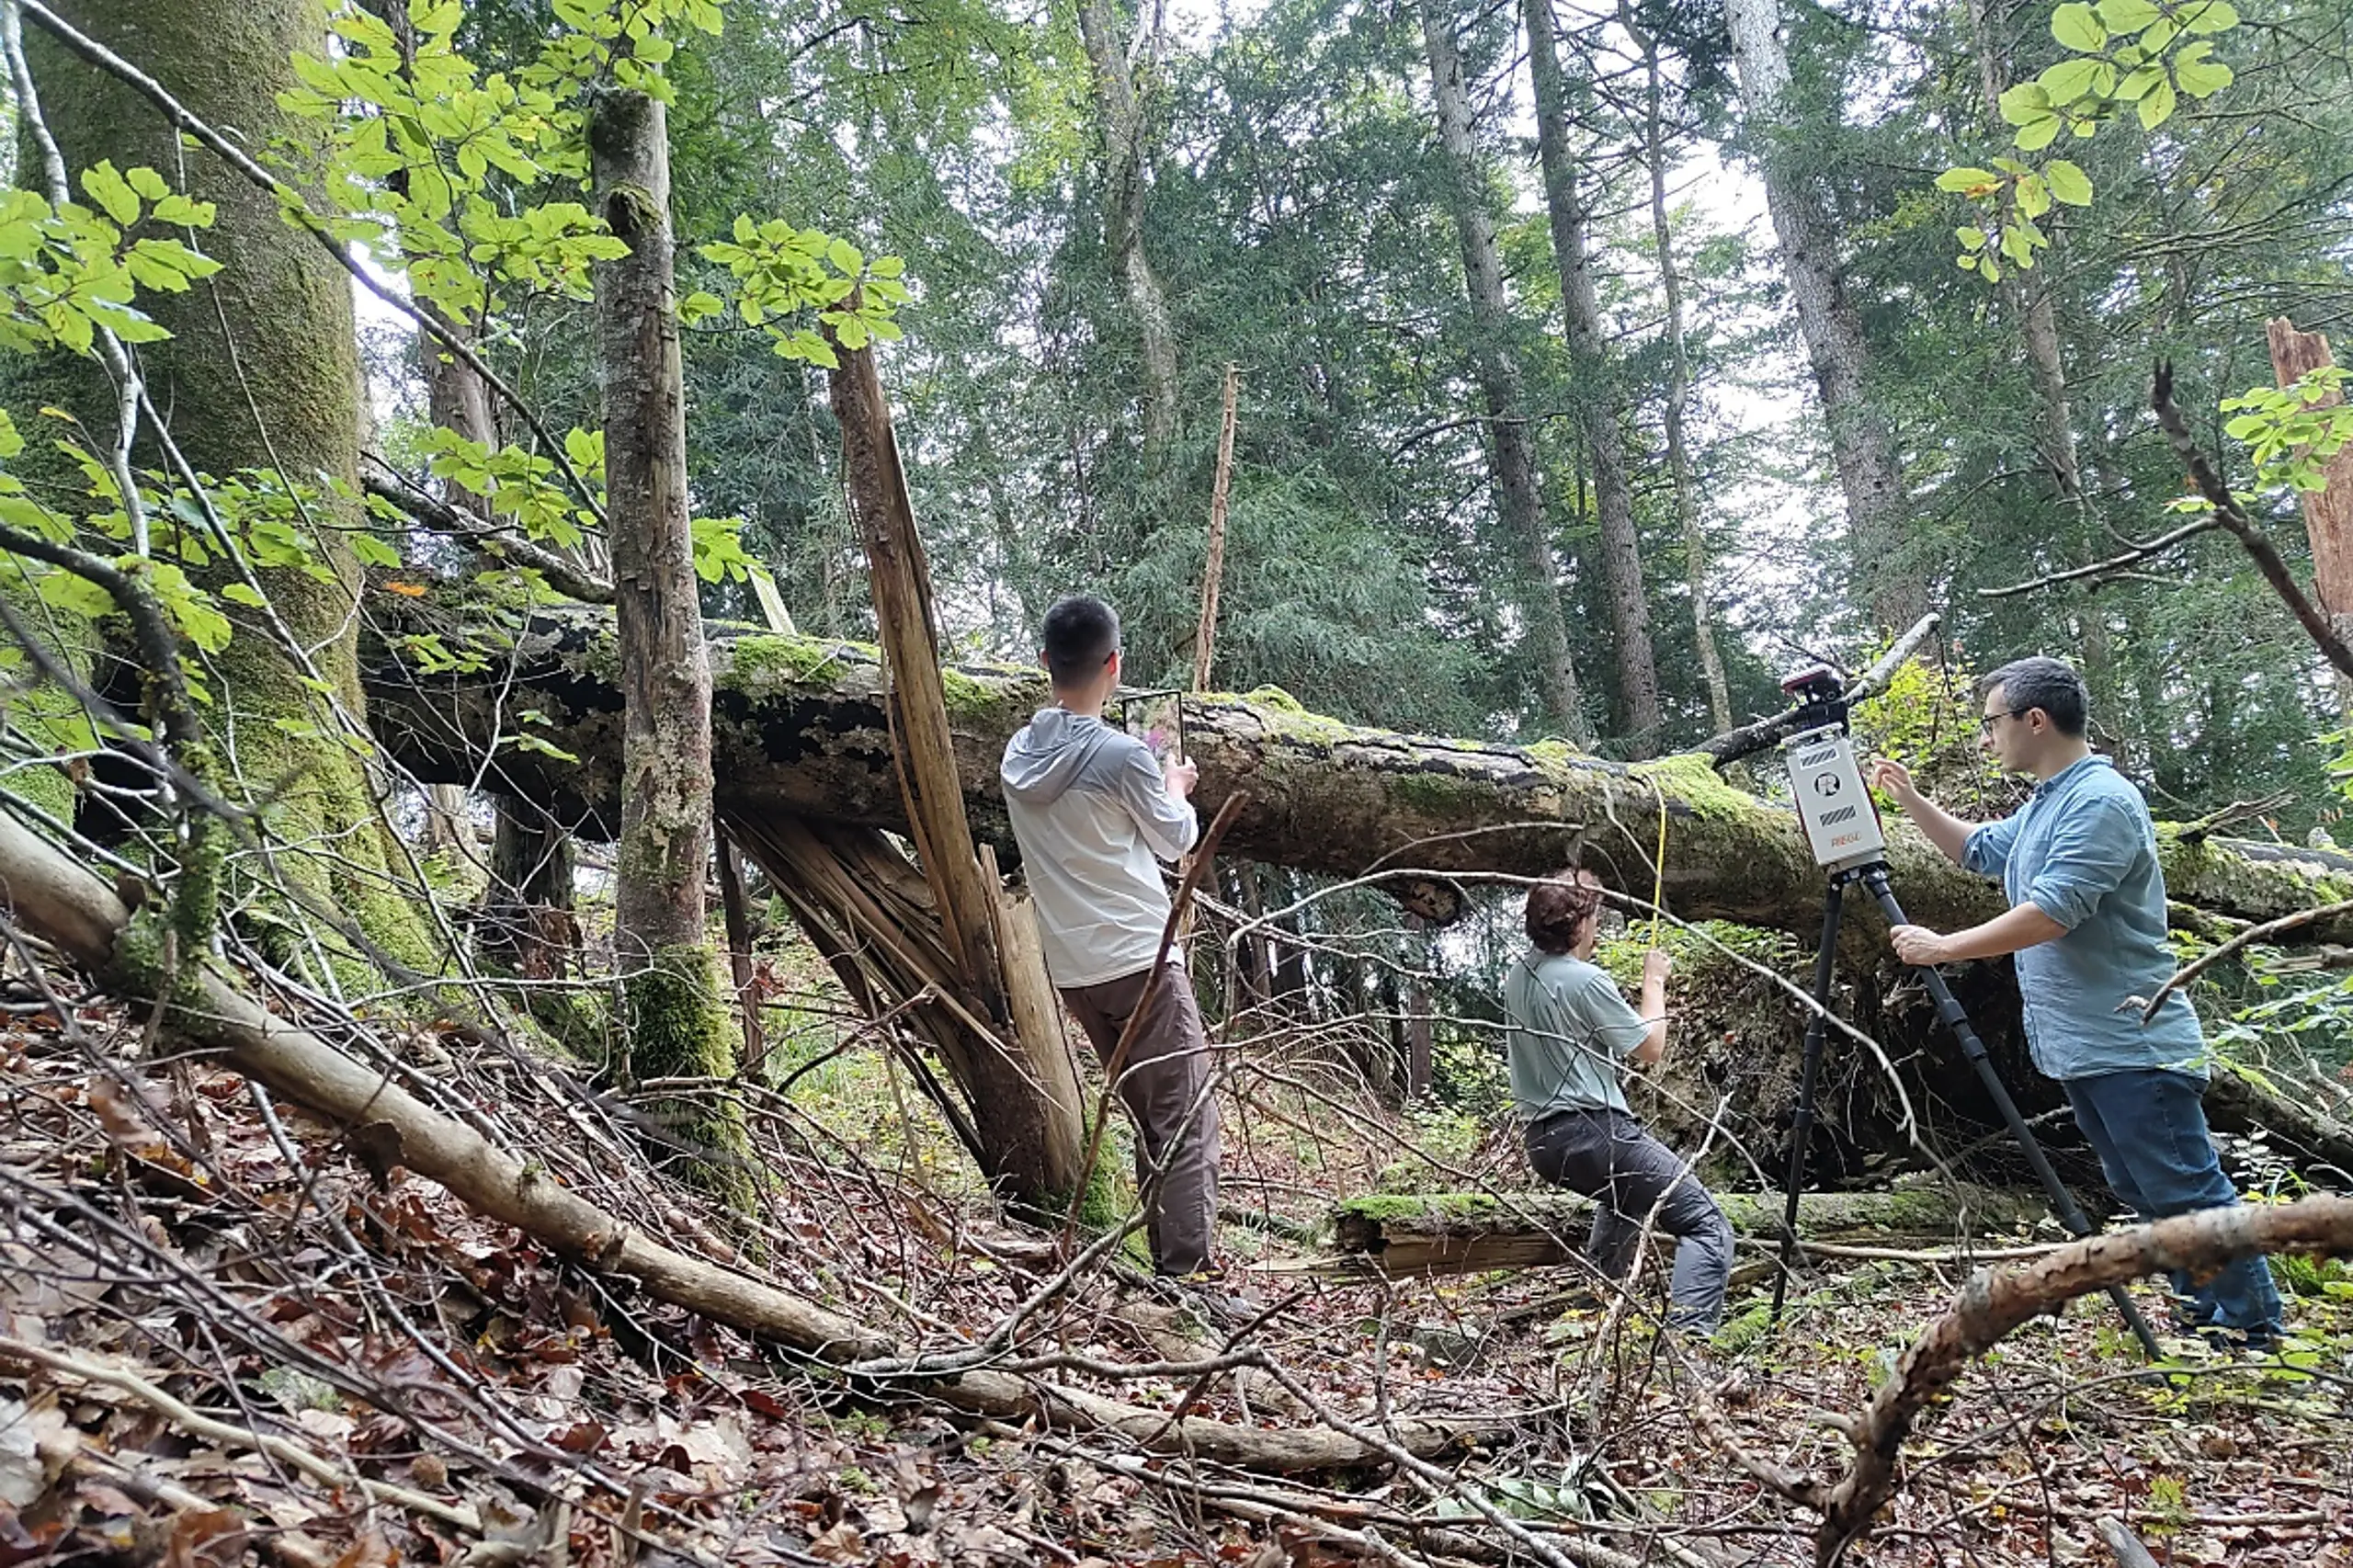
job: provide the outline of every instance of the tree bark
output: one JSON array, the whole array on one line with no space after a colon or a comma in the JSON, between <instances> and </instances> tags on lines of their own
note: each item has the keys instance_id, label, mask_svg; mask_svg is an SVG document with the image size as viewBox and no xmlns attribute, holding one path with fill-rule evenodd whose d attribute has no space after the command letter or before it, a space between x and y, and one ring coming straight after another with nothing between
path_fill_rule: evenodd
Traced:
<instances>
[{"instance_id":1,"label":"tree bark","mask_svg":"<svg viewBox=\"0 0 2353 1568\"><path fill-rule=\"evenodd\" d=\"M1403 1197L1377 1196L1344 1200L1331 1213L1338 1253L1387 1274L1453 1274L1506 1267L1557 1266L1580 1258L1594 1207L1590 1199L1551 1189L1497 1194L1461 1193ZM1965 1187L1948 1189L1921 1187L1901 1191L1808 1193L1801 1196L1797 1234L1806 1241L1951 1241L1957 1236L1996 1235L2043 1218L2048 1209L2040 1193ZM1736 1234L1770 1239L1779 1235L1784 1200L1779 1194L1717 1193L1717 1199Z\"/></svg>"},{"instance_id":2,"label":"tree bark","mask_svg":"<svg viewBox=\"0 0 2353 1568\"><path fill-rule=\"evenodd\" d=\"M1165 477L1178 426L1178 369L1175 331L1164 290L1142 240L1142 220L1148 176L1148 139L1143 103L1126 52L1120 44L1110 0L1082 0L1078 17L1082 43L1089 62L1097 117L1104 140L1104 239L1112 269L1120 280L1136 320L1142 368L1143 470L1148 482Z\"/></svg>"},{"instance_id":3,"label":"tree bark","mask_svg":"<svg viewBox=\"0 0 2353 1568\"><path fill-rule=\"evenodd\" d=\"M2325 488L2300 495L2310 544L2319 608L2344 640L2353 642L2353 444L2338 449L2325 467ZM2267 333L2277 384L2285 389L2313 369L2334 365L2328 341L2325 335L2299 331L2287 317L2268 321ZM2336 671L2335 678L2340 713L2353 721L2353 678ZM2341 392L2324 400L2323 407L2344 402Z\"/></svg>"},{"instance_id":4,"label":"tree bark","mask_svg":"<svg viewBox=\"0 0 2353 1568\"><path fill-rule=\"evenodd\" d=\"M608 523L614 565L616 646L622 700L614 935L631 1068L640 1079L733 1076L735 1051L706 926L705 891L712 843L711 693L690 532L681 350L674 295L667 135L665 106L643 92L604 88L590 97L587 128L597 210L630 251L594 268L605 403ZM668 1109L688 1137L726 1150L743 1146L732 1111L684 1100ZM740 1187L740 1172L716 1164L706 1174Z\"/></svg>"},{"instance_id":5,"label":"tree bark","mask_svg":"<svg viewBox=\"0 0 2353 1568\"><path fill-rule=\"evenodd\" d=\"M1725 11L1749 132L1760 165L1784 269L1817 385L1847 510L1857 599L1884 634L1911 625L1927 608L1926 574L1911 551L1903 528L1904 479L1892 431L1866 397L1867 349L1859 312L1845 289L1836 219L1796 165L1790 149L1804 129L1789 100L1790 72L1779 32L1781 15L1778 0L1728 0Z\"/></svg>"},{"instance_id":6,"label":"tree bark","mask_svg":"<svg viewBox=\"0 0 2353 1568\"><path fill-rule=\"evenodd\" d=\"M1420 19L1432 81L1435 110L1472 310L1474 338L1472 362L1486 409L1495 489L1505 533L1520 559L1524 580L1519 597L1537 661L1545 717L1559 734L1578 744L1589 744L1593 737L1566 634L1554 546L1542 515L1532 436L1526 415L1521 372L1511 347L1513 332L1482 158L1478 151L1453 17L1443 9L1444 0L1420 0Z\"/></svg>"},{"instance_id":7,"label":"tree bark","mask_svg":"<svg viewBox=\"0 0 2353 1568\"><path fill-rule=\"evenodd\" d=\"M1625 444L1629 414L1615 357L1607 341L1591 267L1590 216L1578 185L1582 171L1570 140L1571 118L1551 0L1522 0L1550 229L1559 275L1580 426L1590 457L1603 567L1611 615L1624 733L1635 756L1649 756L1657 750L1664 730L1657 673Z\"/></svg>"},{"instance_id":8,"label":"tree bark","mask_svg":"<svg viewBox=\"0 0 2353 1568\"><path fill-rule=\"evenodd\" d=\"M832 403L843 434L843 471L853 519L869 559L873 598L890 673L891 733L912 837L955 971L983 1016L1013 1051L979 1043L963 1053L984 1173L1006 1197L1043 1213L1066 1207L1080 1178L1085 1134L1081 1090L1065 1052L1058 1019L1051 1011L1010 1006L1016 986L1038 976L1009 977L998 926L1007 914L976 855L948 710L927 561L912 510L888 408L870 349L838 349L839 367L831 374Z\"/></svg>"},{"instance_id":9,"label":"tree bark","mask_svg":"<svg viewBox=\"0 0 2353 1568\"><path fill-rule=\"evenodd\" d=\"M358 672L359 570L344 540L364 521L357 508L318 490L323 478L358 488L361 387L349 280L313 241L285 223L275 199L205 153L185 153L176 132L136 91L28 27L25 41L51 129L73 175L101 161L153 167L217 210L199 244L224 270L183 294L142 293L138 304L174 336L139 347L146 388L188 463L212 476L258 470L309 489L310 546L331 570L324 582L291 568L258 572L290 648L264 613L222 601L235 632L212 661L222 696L209 716L239 788L252 797L275 844L277 871L351 915L373 939L412 969L438 971L443 955L412 900L412 870L382 810L382 790L309 683L314 670L358 733L368 717ZM190 110L256 148L278 147L295 182L311 178L323 153L321 126L285 115L278 96L299 86L290 56L327 50L326 6L316 0L76 0L55 8L67 24L142 67ZM10 399L21 409L49 403L77 411L93 433L115 428L115 392L92 359L9 358ZM240 578L218 562L199 576L210 588ZM142 441L138 465L163 468L162 457Z\"/></svg>"},{"instance_id":10,"label":"tree bark","mask_svg":"<svg viewBox=\"0 0 2353 1568\"><path fill-rule=\"evenodd\" d=\"M1707 580L1708 547L1700 527L1698 494L1682 421L1690 398L1690 372L1679 275L1666 199L1666 164L1659 49L1655 36L1632 26L1631 6L1621 6L1620 21L1638 39L1645 64L1645 148L1655 257L1665 298L1669 356L1667 397L1661 414L1686 562L1687 589L1691 602L1695 644L1706 680L1712 729L1719 734L1733 728L1732 707L1722 659L1714 634Z\"/></svg>"}]
</instances>

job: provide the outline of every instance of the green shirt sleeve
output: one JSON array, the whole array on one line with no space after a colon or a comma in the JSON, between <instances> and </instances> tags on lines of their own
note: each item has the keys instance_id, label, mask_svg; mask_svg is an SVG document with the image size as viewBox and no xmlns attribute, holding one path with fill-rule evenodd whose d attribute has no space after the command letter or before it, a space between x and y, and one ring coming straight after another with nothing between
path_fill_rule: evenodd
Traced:
<instances>
[{"instance_id":1,"label":"green shirt sleeve","mask_svg":"<svg viewBox=\"0 0 2353 1568\"><path fill-rule=\"evenodd\" d=\"M1590 1045L1614 1061L1621 1061L1640 1046L1649 1032L1649 1027L1606 973L1592 971L1580 985L1560 999L1583 1027Z\"/></svg>"}]
</instances>

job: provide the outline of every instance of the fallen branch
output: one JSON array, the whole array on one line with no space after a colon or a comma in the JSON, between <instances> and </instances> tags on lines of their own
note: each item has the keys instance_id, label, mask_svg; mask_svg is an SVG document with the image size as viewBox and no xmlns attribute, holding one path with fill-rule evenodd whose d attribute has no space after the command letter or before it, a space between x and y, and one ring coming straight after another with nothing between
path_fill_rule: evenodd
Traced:
<instances>
[{"instance_id":1,"label":"fallen branch","mask_svg":"<svg viewBox=\"0 0 2353 1568\"><path fill-rule=\"evenodd\" d=\"M355 1485L371 1499L426 1516L472 1535L482 1534L481 1517L472 1508L454 1506L411 1489L362 1477L286 1438L255 1431L203 1414L161 1389L153 1379L127 1368L107 1365L75 1352L52 1350L7 1335L0 1335L0 1358L37 1365L84 1383L113 1388L147 1404L171 1425L220 1444L262 1452L335 1489Z\"/></svg>"},{"instance_id":2,"label":"fallen branch","mask_svg":"<svg viewBox=\"0 0 2353 1568\"><path fill-rule=\"evenodd\" d=\"M1895 1494L1897 1457L1915 1418L1950 1386L1977 1357L2026 1322L2084 1294L2170 1269L2203 1273L2250 1255L2283 1252L2323 1255L2353 1253L2353 1198L2325 1194L2285 1205L2246 1204L2206 1210L2076 1242L2039 1262L2009 1271L1981 1270L1965 1285L1955 1305L1917 1336L1852 1427L1856 1459L1828 1494L1816 1540L1816 1568L1830 1568L1868 1535L1877 1511Z\"/></svg>"},{"instance_id":3,"label":"fallen branch","mask_svg":"<svg viewBox=\"0 0 2353 1568\"><path fill-rule=\"evenodd\" d=\"M2176 971L2144 1004L2142 1018L2143 1024L2153 1019L2165 998L2222 960L2272 936L2353 911L2353 901L2339 902L2302 911L2250 927Z\"/></svg>"},{"instance_id":4,"label":"fallen branch","mask_svg":"<svg viewBox=\"0 0 2353 1568\"><path fill-rule=\"evenodd\" d=\"M1790 711L1763 718L1702 743L1692 750L1706 756L1718 768L1768 749L1813 720ZM1940 625L1940 617L1933 612L1922 618L1893 643L1890 650L1846 687L1841 699L1852 704L1881 693L1896 673Z\"/></svg>"},{"instance_id":5,"label":"fallen branch","mask_svg":"<svg viewBox=\"0 0 2353 1568\"><path fill-rule=\"evenodd\" d=\"M2178 836L2182 842L2193 844L2202 842L2222 827L2233 822L2263 815L2288 804L2293 798L2290 791L2282 791L2255 800L2236 800L2180 828Z\"/></svg>"},{"instance_id":6,"label":"fallen branch","mask_svg":"<svg viewBox=\"0 0 2353 1568\"><path fill-rule=\"evenodd\" d=\"M1566 1264L1579 1257L1594 1205L1588 1198L1550 1189L1503 1194L1455 1193L1403 1197L1377 1196L1345 1200L1332 1211L1333 1231L1339 1252L1351 1263L1390 1274L1445 1274ZM1811 1193L1801 1196L1798 1226L1801 1243L1896 1237L1933 1240L1973 1233L2003 1233L2040 1221L2047 1210L2040 1194L1962 1187L1874 1193ZM1782 1219L1779 1196L1719 1192L1715 1197L1736 1233L1756 1237L1777 1237Z\"/></svg>"},{"instance_id":7,"label":"fallen branch","mask_svg":"<svg viewBox=\"0 0 2353 1568\"><path fill-rule=\"evenodd\" d=\"M312 1033L268 1014L215 971L182 969L164 1010L164 1029L183 1042L219 1052L223 1063L337 1127L366 1132L390 1164L434 1179L478 1212L517 1228L575 1265L771 1343L845 1375L847 1364L904 1355L882 1333L731 1268L671 1248L557 1183L541 1165L517 1159L466 1125L442 1115ZM935 1380L856 1379L873 1394L929 1397L968 1412L1018 1422L1063 1423L1120 1434L1155 1451L1184 1454L1276 1472L1382 1462L1395 1451L1437 1454L1510 1426L1508 1416L1435 1417L1398 1421L1392 1436L1375 1443L1349 1428L1262 1430L1193 1415L1170 1426L1166 1413L990 1369ZM159 977L119 943L131 916L109 887L5 812L0 812L0 885L17 919L124 997L153 1005Z\"/></svg>"}]
</instances>

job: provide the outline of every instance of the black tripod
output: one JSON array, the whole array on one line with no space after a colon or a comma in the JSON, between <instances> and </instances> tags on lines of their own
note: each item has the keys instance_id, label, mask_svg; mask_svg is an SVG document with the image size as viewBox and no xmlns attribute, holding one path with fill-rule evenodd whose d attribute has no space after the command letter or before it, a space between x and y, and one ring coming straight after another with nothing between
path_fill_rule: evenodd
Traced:
<instances>
[{"instance_id":1,"label":"black tripod","mask_svg":"<svg viewBox=\"0 0 2353 1568\"><path fill-rule=\"evenodd\" d=\"M1792 1122L1792 1142L1779 1261L1774 1290L1771 1319L1779 1324L1797 1241L1799 1199L1814 1114L1814 1096L1829 1006L1833 999L1834 957L1847 886L1859 881L1872 893L1892 926L1909 923L1892 888L1886 863L1875 860L1830 871L1825 897L1823 936L1814 971L1813 997L1816 1006L1809 1023L1803 1048L1798 1101ZM1927 966L1918 970L1938 1008L2049 1197L2052 1210L2074 1237L2090 1235L2093 1227L2050 1164L2006 1089L1965 1011L1938 970ZM2109 1287L2109 1295L2151 1361L2164 1357L2150 1328L2121 1285Z\"/></svg>"}]
</instances>

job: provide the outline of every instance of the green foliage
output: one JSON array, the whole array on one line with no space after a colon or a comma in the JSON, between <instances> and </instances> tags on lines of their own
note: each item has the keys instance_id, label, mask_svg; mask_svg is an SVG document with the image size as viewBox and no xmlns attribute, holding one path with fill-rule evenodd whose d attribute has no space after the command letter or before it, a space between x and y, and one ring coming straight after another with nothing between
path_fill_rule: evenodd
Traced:
<instances>
[{"instance_id":1,"label":"green foliage","mask_svg":"<svg viewBox=\"0 0 2353 1568\"><path fill-rule=\"evenodd\" d=\"M1897 669L1885 691L1855 706L1851 721L1859 746L1868 755L1885 756L1904 764L1926 791L1950 810L1968 817L2002 815L2016 805L2019 790L2006 778L1980 742L1975 672L1958 657L1958 649L1945 660L1934 664L1915 658ZM1879 802L1884 811L1893 803L1882 796Z\"/></svg>"},{"instance_id":2,"label":"green foliage","mask_svg":"<svg viewBox=\"0 0 2353 1568\"><path fill-rule=\"evenodd\" d=\"M2326 465L2353 436L2353 407L2342 399L2349 372L2346 367L2329 366L2313 369L2287 388L2259 386L2221 403L2222 411L2237 415L2225 424L2226 434L2246 445L2261 484L2288 486L2300 493L2316 493L2327 487Z\"/></svg>"},{"instance_id":3,"label":"green foliage","mask_svg":"<svg viewBox=\"0 0 2353 1568\"><path fill-rule=\"evenodd\" d=\"M815 229L798 229L779 218L761 224L740 213L733 225L733 240L703 244L699 254L725 268L737 284L735 309L745 324L767 331L779 356L831 369L839 362L824 335L793 320L811 312L842 347L857 351L875 339L894 340L903 335L892 319L892 309L909 299L900 258L886 256L870 262L855 244ZM697 292L680 302L681 317L690 324L723 310L723 301L711 293Z\"/></svg>"},{"instance_id":4,"label":"green foliage","mask_svg":"<svg viewBox=\"0 0 2353 1568\"><path fill-rule=\"evenodd\" d=\"M2143 131L2152 132L2172 117L2181 98L2204 99L2233 82L2233 69L2213 57L2213 36L2238 26L2238 12L2225 0L2097 0L2097 4L2068 3L2055 7L2050 31L2069 54L2033 79L2011 85L1999 96L1999 110L2020 153L2041 153L2064 131L2086 140L2130 104ZM1961 249L1957 264L1998 282L2005 264L2027 270L2051 241L2036 222L2056 203L2086 208L2094 198L2093 181L2079 164L2064 158L2046 158L2040 168L2009 157L1995 157L1990 168L1961 167L1945 170L1936 184L1986 208L1987 219L1953 231Z\"/></svg>"},{"instance_id":5,"label":"green foliage","mask_svg":"<svg viewBox=\"0 0 2353 1568\"><path fill-rule=\"evenodd\" d=\"M627 247L576 200L519 205L492 180L493 170L521 190L584 182L587 172L584 114L575 99L577 86L597 74L621 27L613 6L559 6L608 29L602 38L574 31L559 35L540 62L515 74L481 72L456 46L465 7L452 0L411 0L414 51L405 56L390 25L357 4L344 6L329 23L341 46L330 57L295 56L302 88L280 96L288 113L322 123L327 138L328 233L389 261L398 257L412 290L455 321L479 320L506 302L494 288L586 296L591 263L627 254Z\"/></svg>"},{"instance_id":6,"label":"green foliage","mask_svg":"<svg viewBox=\"0 0 2353 1568\"><path fill-rule=\"evenodd\" d=\"M141 222L189 230L210 226L213 207L173 191L158 173L142 165L122 173L105 161L83 171L81 184L97 209L68 200L55 207L30 189L0 188L0 349L29 354L54 347L78 354L89 354L101 329L130 344L156 341L169 335L135 305L139 290L179 293L219 270L221 265L175 238L153 234L125 240Z\"/></svg>"}]
</instances>

